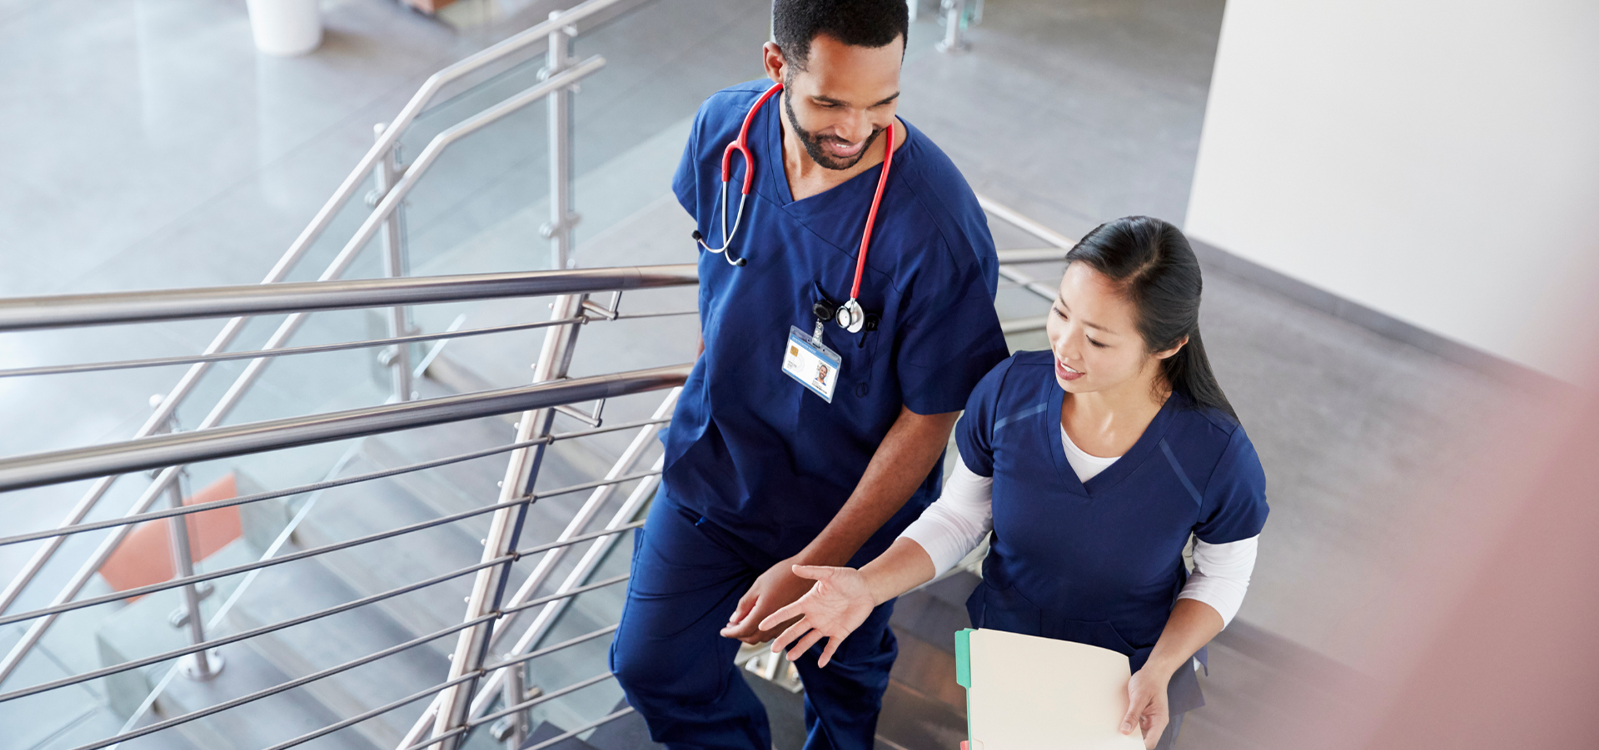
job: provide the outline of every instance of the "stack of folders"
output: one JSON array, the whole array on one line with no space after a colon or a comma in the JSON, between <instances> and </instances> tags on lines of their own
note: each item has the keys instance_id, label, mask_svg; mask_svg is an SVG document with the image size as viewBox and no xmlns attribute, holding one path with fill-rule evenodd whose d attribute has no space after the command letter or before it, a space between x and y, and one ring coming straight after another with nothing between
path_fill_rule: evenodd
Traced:
<instances>
[{"instance_id":1,"label":"stack of folders","mask_svg":"<svg viewBox=\"0 0 1599 750\"><path fill-rule=\"evenodd\" d=\"M962 750L1142 750L1144 743L1140 730L1124 736L1119 728L1128 707L1129 662L1125 654L1078 643L985 629L965 629L956 633L957 680L967 690L968 740Z\"/></svg>"}]
</instances>

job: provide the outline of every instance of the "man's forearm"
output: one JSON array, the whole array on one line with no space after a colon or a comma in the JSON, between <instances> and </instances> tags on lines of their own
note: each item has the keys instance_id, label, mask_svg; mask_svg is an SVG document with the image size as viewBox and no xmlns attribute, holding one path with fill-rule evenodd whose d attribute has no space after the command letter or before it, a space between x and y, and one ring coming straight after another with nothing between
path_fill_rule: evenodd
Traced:
<instances>
[{"instance_id":1,"label":"man's forearm","mask_svg":"<svg viewBox=\"0 0 1599 750\"><path fill-rule=\"evenodd\" d=\"M802 564L842 566L846 564L874 533L896 513L925 480L944 451L959 412L921 416L903 407L901 413L875 453L855 491L829 524L796 558Z\"/></svg>"}]
</instances>

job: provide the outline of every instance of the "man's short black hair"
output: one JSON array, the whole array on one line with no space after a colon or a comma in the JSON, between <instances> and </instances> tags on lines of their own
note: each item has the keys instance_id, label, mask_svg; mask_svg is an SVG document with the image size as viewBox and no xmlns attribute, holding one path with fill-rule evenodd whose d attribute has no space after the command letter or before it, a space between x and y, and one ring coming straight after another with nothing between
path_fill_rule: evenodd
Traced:
<instances>
[{"instance_id":1,"label":"man's short black hair","mask_svg":"<svg viewBox=\"0 0 1599 750\"><path fill-rule=\"evenodd\" d=\"M885 46L897 38L908 39L909 18L906 0L773 0L773 23L775 42L781 48L785 62L804 71L812 40L819 34L826 34L847 45L874 48Z\"/></svg>"}]
</instances>

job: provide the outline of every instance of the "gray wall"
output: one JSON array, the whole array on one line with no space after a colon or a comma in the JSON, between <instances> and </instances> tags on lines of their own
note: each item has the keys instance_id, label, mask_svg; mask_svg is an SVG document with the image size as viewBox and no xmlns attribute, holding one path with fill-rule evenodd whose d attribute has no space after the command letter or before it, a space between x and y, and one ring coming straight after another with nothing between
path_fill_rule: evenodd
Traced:
<instances>
[{"instance_id":1,"label":"gray wall","mask_svg":"<svg viewBox=\"0 0 1599 750\"><path fill-rule=\"evenodd\" d=\"M1185 228L1190 234L1255 263L1432 333L1560 377L1575 379L1583 359L1567 342L1590 339L1583 324L1599 283L1599 60L1599 4L1589 0L1229 0L1225 13Z\"/></svg>"}]
</instances>

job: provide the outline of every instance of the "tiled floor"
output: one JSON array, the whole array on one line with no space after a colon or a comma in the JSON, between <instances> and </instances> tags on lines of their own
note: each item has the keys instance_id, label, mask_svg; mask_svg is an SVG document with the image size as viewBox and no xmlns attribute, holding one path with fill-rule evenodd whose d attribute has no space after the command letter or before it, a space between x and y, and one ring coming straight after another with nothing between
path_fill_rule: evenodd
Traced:
<instances>
[{"instance_id":1,"label":"tiled floor","mask_svg":"<svg viewBox=\"0 0 1599 750\"><path fill-rule=\"evenodd\" d=\"M371 124L390 118L430 72L544 16L553 2L502 3L512 14L461 31L401 10L387 0L325 2L328 37L313 56L281 61L253 53L243 0L0 0L0 135L12 145L0 185L0 296L257 282L371 143ZM1273 510L1243 622L1335 661L1353 662L1359 611L1404 551L1404 517L1442 511L1425 487L1465 449L1438 441L1525 397L1496 381L1307 308L1245 281L1211 271L1203 314L1207 348L1267 467ZM1127 213L1183 219L1223 0L989 0L970 53L950 56L931 51L940 30L926 4L906 58L901 112L948 152L976 189L1071 237ZM608 66L576 98L580 263L594 265L685 260L684 218L664 192L686 124L704 94L758 74L756 50L766 34L766 0L654 0L633 17L583 34L577 53L606 55ZM548 261L536 228L547 217L543 109L534 107L458 145L412 196L408 217L414 270L441 273L540 267ZM0 455L124 439L144 420L147 396L169 389L180 371L166 368L46 379L0 379L0 415L31 428L0 433ZM367 352L280 362L231 419L241 421L380 402L386 393ZM0 361L6 367L192 352L210 340L215 322L0 335ZM642 345L622 328L586 331L578 370L675 362L692 342L691 320L662 325ZM536 336L464 340L446 350L494 386L523 382ZM80 484L0 496L5 531L52 525L84 488ZM528 317L527 306L482 304L417 311L424 328L435 331L466 310L473 326ZM319 315L296 342L309 343L374 332L375 318L363 312ZM408 156L477 99L462 97L428 116L405 142ZM312 277L359 219L346 210L294 278ZM1248 710L1248 691L1230 683L1224 654L1215 666L1217 716ZM479 83L478 98L531 85L534 63ZM1227 747L1224 731L1197 722L1184 734L1189 747ZM1008 317L1041 313L1037 300L1009 290L1000 299ZM220 366L193 402L213 402L237 366ZM1001 247L1037 246L1036 239L993 221ZM138 488L126 480L115 489L104 514L122 511ZM0 577L20 567L29 549L0 548ZM326 466L306 464L300 477L280 467L282 481L316 478ZM271 327L255 323L239 346L258 345ZM688 299L665 294L638 304L671 307ZM93 538L70 543L67 557L83 555ZM1060 269L1044 263L1033 271L1048 283ZM71 572L56 565L45 584ZM1034 335L1012 345L1036 349ZM353 273L376 273L372 260Z\"/></svg>"}]
</instances>

